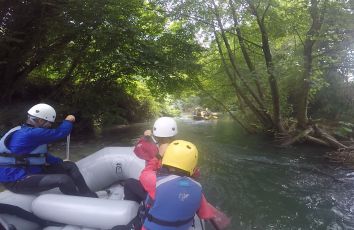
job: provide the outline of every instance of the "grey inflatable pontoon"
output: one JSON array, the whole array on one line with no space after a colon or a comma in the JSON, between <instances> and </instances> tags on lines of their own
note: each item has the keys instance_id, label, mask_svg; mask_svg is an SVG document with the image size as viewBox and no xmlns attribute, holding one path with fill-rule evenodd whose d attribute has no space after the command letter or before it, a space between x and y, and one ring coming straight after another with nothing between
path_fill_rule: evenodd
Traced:
<instances>
[{"instance_id":1,"label":"grey inflatable pontoon","mask_svg":"<svg viewBox=\"0 0 354 230\"><path fill-rule=\"evenodd\" d=\"M133 147L106 147L78 161L77 164L89 187L98 194L99 198L90 198L86 197L72 196L61 194L59 190L52 190L36 195L28 195L16 194L6 190L0 193L0 203L14 205L32 213L42 219L62 224L62 226L50 226L45 228L45 230L87 230L110 229L117 225L126 225L137 215L138 205L136 202L123 200L124 196L123 188L118 182L128 178L138 178L145 165L145 161L137 158L133 152ZM19 230L35 230L40 228L37 224L15 216L6 214L0 214L0 223L9 228L12 224ZM195 226L190 230L200 230L204 229L204 223L195 216Z\"/></svg>"}]
</instances>

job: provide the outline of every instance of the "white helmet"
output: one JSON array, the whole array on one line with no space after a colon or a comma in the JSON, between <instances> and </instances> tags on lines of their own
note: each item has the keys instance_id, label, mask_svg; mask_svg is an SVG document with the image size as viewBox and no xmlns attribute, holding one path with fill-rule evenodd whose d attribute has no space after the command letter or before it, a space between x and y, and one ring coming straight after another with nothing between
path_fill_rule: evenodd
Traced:
<instances>
[{"instance_id":1,"label":"white helmet","mask_svg":"<svg viewBox=\"0 0 354 230\"><path fill-rule=\"evenodd\" d=\"M40 103L42 104L39 104L35 105L28 110L28 114L35 117L43 119L50 122L54 122L56 117L56 112L53 107L49 106L51 105Z\"/></svg>"},{"instance_id":2,"label":"white helmet","mask_svg":"<svg viewBox=\"0 0 354 230\"><path fill-rule=\"evenodd\" d=\"M177 133L177 126L176 122L173 118L169 117L161 117L156 120L153 127L153 135L157 137L172 137L176 135Z\"/></svg>"}]
</instances>

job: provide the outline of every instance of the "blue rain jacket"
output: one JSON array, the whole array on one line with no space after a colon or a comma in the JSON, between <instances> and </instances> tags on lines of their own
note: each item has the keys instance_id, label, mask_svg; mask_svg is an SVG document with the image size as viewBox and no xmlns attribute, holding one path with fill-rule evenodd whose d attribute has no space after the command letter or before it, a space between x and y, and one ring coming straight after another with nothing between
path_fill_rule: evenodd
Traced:
<instances>
[{"instance_id":1,"label":"blue rain jacket","mask_svg":"<svg viewBox=\"0 0 354 230\"><path fill-rule=\"evenodd\" d=\"M20 129L14 132L9 136L5 142L6 148L13 154L19 155L24 154L29 154L39 146L48 144L58 140L66 137L71 132L73 125L70 121L64 120L60 126L55 129L41 128L37 128L30 126L26 124L22 125ZM13 182L21 179L25 177L29 174L37 174L42 172L42 167L37 165L21 166L12 166L0 165L0 182ZM51 164L57 164L63 161L59 158L47 153L46 163Z\"/></svg>"}]
</instances>

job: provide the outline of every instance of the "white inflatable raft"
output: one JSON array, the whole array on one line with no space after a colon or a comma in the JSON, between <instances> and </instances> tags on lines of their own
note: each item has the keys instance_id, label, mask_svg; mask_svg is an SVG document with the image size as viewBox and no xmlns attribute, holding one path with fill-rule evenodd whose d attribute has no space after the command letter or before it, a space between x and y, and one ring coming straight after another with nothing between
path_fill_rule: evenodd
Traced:
<instances>
[{"instance_id":1,"label":"white inflatable raft","mask_svg":"<svg viewBox=\"0 0 354 230\"><path fill-rule=\"evenodd\" d=\"M138 178L142 169L144 168L145 162L134 155L133 151L133 147L106 147L82 159L77 162L79 168L91 190L97 191L99 198L90 198L86 197L72 196L61 194L59 190L52 190L36 195L28 195L16 194L6 190L0 193L0 203L14 205L19 207L34 214L42 219L62 224L62 226L50 226L45 228L45 230L85 230L110 229L117 225L126 225L137 215L138 205L136 202L123 200L124 196L123 188L118 182L128 178ZM40 229L37 224L8 214L0 214L0 223L13 225L19 230L33 230ZM204 229L204 223L195 216L195 226L190 230L200 230Z\"/></svg>"}]
</instances>

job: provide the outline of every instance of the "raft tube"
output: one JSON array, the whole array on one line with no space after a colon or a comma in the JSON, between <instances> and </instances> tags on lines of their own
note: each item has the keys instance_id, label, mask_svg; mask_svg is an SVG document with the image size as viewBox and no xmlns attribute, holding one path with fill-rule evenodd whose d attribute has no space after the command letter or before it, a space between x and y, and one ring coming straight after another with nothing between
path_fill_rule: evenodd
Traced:
<instances>
[{"instance_id":1,"label":"raft tube","mask_svg":"<svg viewBox=\"0 0 354 230\"><path fill-rule=\"evenodd\" d=\"M137 214L139 206L136 202L123 200L111 200L83 197L73 196L58 194L46 194L38 197L32 203L32 210L35 215L43 219L59 223L63 223L71 225L83 226L93 228L110 229L118 225L127 225Z\"/></svg>"}]
</instances>

